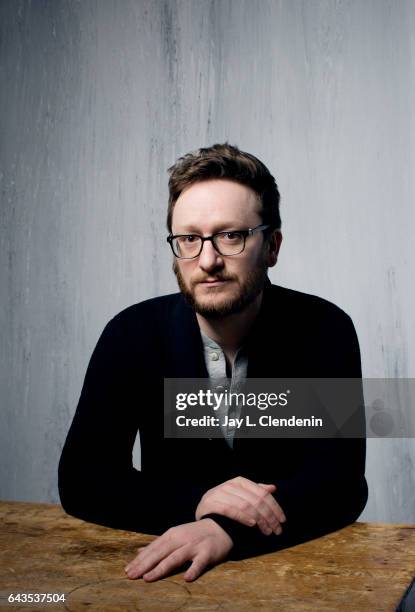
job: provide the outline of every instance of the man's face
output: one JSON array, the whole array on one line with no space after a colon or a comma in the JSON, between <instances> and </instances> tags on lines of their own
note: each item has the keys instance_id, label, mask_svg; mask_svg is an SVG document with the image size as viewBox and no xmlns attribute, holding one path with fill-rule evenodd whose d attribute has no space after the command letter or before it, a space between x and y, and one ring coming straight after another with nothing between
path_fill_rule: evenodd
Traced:
<instances>
[{"instance_id":1,"label":"man's face","mask_svg":"<svg viewBox=\"0 0 415 612\"><path fill-rule=\"evenodd\" d=\"M259 232L247 237L244 251L238 255L222 256L215 249L210 241L205 241L200 255L193 259L175 259L173 267L181 291L197 313L207 318L218 318L239 312L255 300L263 288L268 266L265 252L263 232ZM197 234L203 236L209 236L217 232L253 228L263 223L260 213L262 206L255 192L248 187L227 179L213 179L194 184L184 190L176 202L173 211L172 234Z\"/></svg>"}]
</instances>

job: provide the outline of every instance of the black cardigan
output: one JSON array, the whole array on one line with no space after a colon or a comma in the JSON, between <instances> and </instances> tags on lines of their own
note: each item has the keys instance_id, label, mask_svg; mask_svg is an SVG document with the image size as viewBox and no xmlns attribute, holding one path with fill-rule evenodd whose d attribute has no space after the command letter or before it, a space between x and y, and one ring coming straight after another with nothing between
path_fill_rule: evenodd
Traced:
<instances>
[{"instance_id":1,"label":"black cardigan","mask_svg":"<svg viewBox=\"0 0 415 612\"><path fill-rule=\"evenodd\" d=\"M235 543L230 557L237 558L279 549L314 538L352 523L361 513L367 501L367 486L365 478L365 439L235 439L232 450L223 439L163 439L163 377L207 378L201 337L195 314L178 293L148 300L127 308L112 319L105 327L91 358L77 409L63 449L59 467L59 489L61 501L66 512L84 520L116 528L161 535L169 527L195 520L195 510L205 491L239 474L256 482L274 483L277 488L274 495L288 517L281 535L264 536L257 527L247 527L223 516L211 515L229 534ZM259 314L248 337L248 377L289 378L356 378L361 377L359 346L352 321L340 308L320 298L273 285L268 280ZM132 451L138 429L141 443L141 472L132 467Z\"/></svg>"}]
</instances>

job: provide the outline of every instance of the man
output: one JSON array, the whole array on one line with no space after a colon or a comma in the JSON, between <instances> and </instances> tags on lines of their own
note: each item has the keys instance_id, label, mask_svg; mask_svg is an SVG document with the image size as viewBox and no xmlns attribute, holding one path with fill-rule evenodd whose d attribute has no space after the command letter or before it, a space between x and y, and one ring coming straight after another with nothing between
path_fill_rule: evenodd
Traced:
<instances>
[{"instance_id":1,"label":"man","mask_svg":"<svg viewBox=\"0 0 415 612\"><path fill-rule=\"evenodd\" d=\"M342 310L322 299L270 284L266 270L276 264L282 238L280 230L279 194L274 178L257 158L225 143L184 155L170 170L168 228L180 293L147 300L124 310L107 325L91 358L78 407L62 453L59 469L59 488L63 508L73 516L112 527L160 535L126 567L127 577L155 581L191 561L184 580L195 580L205 568L229 557L236 558L276 550L328 533L355 521L366 504L365 439L241 439L226 430L222 439L166 439L163 434L163 379L227 376L233 381L247 378L350 378L361 377L359 348L352 321ZM141 471L132 467L132 450L138 430L141 443Z\"/></svg>"}]
</instances>

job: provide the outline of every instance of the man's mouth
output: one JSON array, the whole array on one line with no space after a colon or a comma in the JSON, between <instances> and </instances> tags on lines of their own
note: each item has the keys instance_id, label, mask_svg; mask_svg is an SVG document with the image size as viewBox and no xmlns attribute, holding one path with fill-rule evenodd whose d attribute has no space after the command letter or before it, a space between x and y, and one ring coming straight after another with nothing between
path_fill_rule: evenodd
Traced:
<instances>
[{"instance_id":1,"label":"man's mouth","mask_svg":"<svg viewBox=\"0 0 415 612\"><path fill-rule=\"evenodd\" d=\"M227 282L229 282L225 279L226 280L220 279L207 279L199 283L205 286L218 286L222 285Z\"/></svg>"}]
</instances>

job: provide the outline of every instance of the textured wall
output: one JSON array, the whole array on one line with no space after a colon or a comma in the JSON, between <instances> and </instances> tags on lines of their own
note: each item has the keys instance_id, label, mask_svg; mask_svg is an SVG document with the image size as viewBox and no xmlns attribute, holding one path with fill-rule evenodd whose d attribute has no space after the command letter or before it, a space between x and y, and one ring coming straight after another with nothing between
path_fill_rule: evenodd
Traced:
<instances>
[{"instance_id":1,"label":"textured wall","mask_svg":"<svg viewBox=\"0 0 415 612\"><path fill-rule=\"evenodd\" d=\"M76 405L87 363L100 331L110 317L125 306L148 297L176 290L165 238L166 168L188 150L226 139L261 157L275 174L281 190L284 239L279 265L270 275L274 282L326 297L342 306L353 318L361 341L364 375L374 377L415 376L415 303L413 249L414 221L414 167L415 5L412 1L260 0L136 0L31 1L2 0L0 7L1 260L0 354L1 358L0 475L1 496L8 499L57 501L56 471L59 454ZM369 440L368 451L369 502L363 518L395 522L415 521L414 440Z\"/></svg>"}]
</instances>

